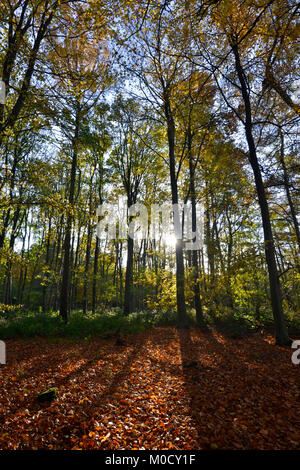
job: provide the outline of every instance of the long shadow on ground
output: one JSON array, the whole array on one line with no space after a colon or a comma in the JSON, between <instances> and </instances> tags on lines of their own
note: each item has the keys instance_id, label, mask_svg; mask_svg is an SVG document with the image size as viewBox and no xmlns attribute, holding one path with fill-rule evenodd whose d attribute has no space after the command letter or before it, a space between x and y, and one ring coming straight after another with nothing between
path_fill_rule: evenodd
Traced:
<instances>
[{"instance_id":1,"label":"long shadow on ground","mask_svg":"<svg viewBox=\"0 0 300 470\"><path fill-rule=\"evenodd\" d=\"M276 356L280 357L282 362L282 355L278 354L275 348L264 342L262 338L247 345L240 341L230 340L215 332L211 331L204 334L198 330L179 330L180 346L186 390L189 396L190 411L198 432L198 448L213 449L292 449L297 447L294 415L297 409L297 399L281 383L279 377L271 383L275 389L270 390L270 377L273 373L271 363L261 362L266 358L270 358L270 347ZM249 352L248 357L246 352L249 348L257 346L258 340L260 350L255 353ZM293 404L295 408L292 415L289 411Z\"/></svg>"}]
</instances>

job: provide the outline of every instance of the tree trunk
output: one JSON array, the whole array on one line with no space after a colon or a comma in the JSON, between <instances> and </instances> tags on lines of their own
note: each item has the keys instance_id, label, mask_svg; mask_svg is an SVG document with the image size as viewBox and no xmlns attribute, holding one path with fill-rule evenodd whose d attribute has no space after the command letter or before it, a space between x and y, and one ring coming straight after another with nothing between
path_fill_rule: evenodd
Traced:
<instances>
[{"instance_id":1,"label":"tree trunk","mask_svg":"<svg viewBox=\"0 0 300 470\"><path fill-rule=\"evenodd\" d=\"M90 259L91 243L91 231L92 233L91 226L91 222L90 220L91 214L89 214L88 230L87 235L87 240L85 265L84 280L83 301L83 311L84 315L86 315L88 308L88 275Z\"/></svg>"},{"instance_id":2,"label":"tree trunk","mask_svg":"<svg viewBox=\"0 0 300 470\"><path fill-rule=\"evenodd\" d=\"M63 249L64 255L60 299L60 314L65 323L67 322L70 309L69 293L70 275L70 251L71 237L73 214L73 207L75 190L76 172L77 166L78 148L79 120L79 103L78 103L73 141L73 151L71 171L69 195L69 204L65 232L65 236Z\"/></svg>"},{"instance_id":3,"label":"tree trunk","mask_svg":"<svg viewBox=\"0 0 300 470\"><path fill-rule=\"evenodd\" d=\"M192 232L196 234L197 228L196 200L195 181L195 166L193 161L192 150L192 136L190 127L189 125L188 134L188 146L189 164L190 186L190 194L192 210ZM198 254L197 250L194 248L192 251L192 273L193 281L194 303L195 308L196 312L196 318L198 325L203 325L203 314L201 301L200 294L199 277ZM193 241L195 242L197 240L195 235Z\"/></svg>"},{"instance_id":4,"label":"tree trunk","mask_svg":"<svg viewBox=\"0 0 300 470\"><path fill-rule=\"evenodd\" d=\"M241 62L237 43L233 44L232 49L235 59L235 64L241 88L242 95L245 107L245 130L249 151L249 161L253 171L258 198L261 214L263 227L265 247L265 253L268 269L270 289L272 309L274 319L276 338L276 344L281 345L290 345L291 343L285 323L282 307L282 302L280 284L276 263L274 242L270 218L269 209L260 168L257 157L255 145L252 130L252 125L251 104L244 71Z\"/></svg>"},{"instance_id":5,"label":"tree trunk","mask_svg":"<svg viewBox=\"0 0 300 470\"><path fill-rule=\"evenodd\" d=\"M284 155L284 137L281 128L280 129L280 137L281 141L280 154L280 158L279 156L281 166L283 171L284 185L288 202L290 209L292 219L294 226L299 252L300 254L300 233L298 221L296 212L292 198L289 186L289 177L285 162Z\"/></svg>"},{"instance_id":6,"label":"tree trunk","mask_svg":"<svg viewBox=\"0 0 300 470\"><path fill-rule=\"evenodd\" d=\"M168 88L163 85L164 94L163 92L165 114L167 125L167 129L169 152L170 178L171 184L172 203L174 208L174 222L179 229L180 224L180 220L178 206L178 193L175 162L175 125L172 113ZM185 299L184 273L183 244L182 238L176 237L176 288L177 304L178 326L180 328L184 328L188 327Z\"/></svg>"},{"instance_id":7,"label":"tree trunk","mask_svg":"<svg viewBox=\"0 0 300 470\"><path fill-rule=\"evenodd\" d=\"M49 215L48 229L46 245L46 250L45 267L48 271L49 267L50 248L51 230L51 216ZM44 275L44 280L42 290L42 311L46 313L47 307L47 292L48 287L47 285L48 279L48 275L47 271Z\"/></svg>"},{"instance_id":8,"label":"tree trunk","mask_svg":"<svg viewBox=\"0 0 300 470\"><path fill-rule=\"evenodd\" d=\"M124 309L123 311L124 315L128 315L131 311L131 307L132 301L131 297L132 295L131 290L132 292L132 285L133 263L133 258L134 240L129 235L128 237L128 242L127 259L126 272L125 281L124 304Z\"/></svg>"},{"instance_id":9,"label":"tree trunk","mask_svg":"<svg viewBox=\"0 0 300 470\"><path fill-rule=\"evenodd\" d=\"M95 314L97 299L97 289L96 291L97 283L98 266L99 246L99 239L100 238L96 237L96 241L94 257L93 272L92 291L92 313Z\"/></svg>"}]
</instances>

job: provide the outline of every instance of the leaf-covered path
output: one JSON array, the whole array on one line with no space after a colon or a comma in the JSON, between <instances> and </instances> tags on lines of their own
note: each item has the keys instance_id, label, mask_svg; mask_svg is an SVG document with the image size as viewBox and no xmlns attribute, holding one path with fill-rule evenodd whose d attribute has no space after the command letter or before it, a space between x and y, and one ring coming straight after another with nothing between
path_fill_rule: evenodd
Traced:
<instances>
[{"instance_id":1,"label":"leaf-covered path","mask_svg":"<svg viewBox=\"0 0 300 470\"><path fill-rule=\"evenodd\" d=\"M174 328L157 328L146 333L128 337L123 345L116 345L115 339L99 339L88 342L60 340L50 342L42 339L7 341L7 365L0 367L0 449L9 449L220 449L299 449L300 426L299 411L299 366L291 364L291 349L274 347L271 338L254 335L245 339L230 339L214 331L203 333L196 329L179 331ZM40 404L36 401L37 393L51 387L57 387L58 399L50 403Z\"/></svg>"}]
</instances>

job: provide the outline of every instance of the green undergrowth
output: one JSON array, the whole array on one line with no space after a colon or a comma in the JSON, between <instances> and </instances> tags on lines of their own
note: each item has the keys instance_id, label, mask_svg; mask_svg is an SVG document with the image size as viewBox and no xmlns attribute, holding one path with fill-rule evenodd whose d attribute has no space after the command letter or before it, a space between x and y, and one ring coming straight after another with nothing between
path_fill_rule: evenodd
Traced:
<instances>
[{"instance_id":1,"label":"green undergrowth","mask_svg":"<svg viewBox=\"0 0 300 470\"><path fill-rule=\"evenodd\" d=\"M67 324L64 323L58 312L39 313L24 311L20 311L3 315L0 314L0 340L19 338L46 337L51 341L60 341L60 338L82 338L86 340L96 336L106 335L108 336L120 333L125 334L135 334L149 329L156 326L177 326L177 315L175 311L165 312L156 312L144 311L124 316L120 309L115 308L110 310L97 312L94 314L83 315L82 311L73 311L69 318ZM257 325L248 318L224 312L224 316L211 317L205 314L205 323L208 327L217 329L229 337L236 338L246 336L261 329L263 325ZM196 325L195 310L189 309L187 314L188 318L188 324L191 326Z\"/></svg>"},{"instance_id":2,"label":"green undergrowth","mask_svg":"<svg viewBox=\"0 0 300 470\"><path fill-rule=\"evenodd\" d=\"M133 313L125 318L120 312L110 311L99 313L83 315L81 311L74 311L69 318L67 324L64 323L58 312L44 313L25 312L17 315L4 318L0 318L0 338L3 339L36 337L40 336L49 338L60 337L88 338L94 336L105 333L116 333L118 332L126 334L139 332L151 326L151 319L147 313Z\"/></svg>"}]
</instances>

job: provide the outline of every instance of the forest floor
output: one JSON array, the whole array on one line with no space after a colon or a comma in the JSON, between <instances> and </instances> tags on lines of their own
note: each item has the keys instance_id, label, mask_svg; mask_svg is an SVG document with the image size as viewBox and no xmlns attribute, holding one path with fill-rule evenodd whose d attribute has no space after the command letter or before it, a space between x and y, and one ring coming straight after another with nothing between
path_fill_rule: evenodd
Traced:
<instances>
[{"instance_id":1,"label":"forest floor","mask_svg":"<svg viewBox=\"0 0 300 470\"><path fill-rule=\"evenodd\" d=\"M166 449L194 450L199 449L299 449L300 428L299 403L299 366L291 363L292 349L274 346L272 337L255 334L243 339L231 339L211 329L205 333L196 328L181 330L166 326L126 337L125 344L118 345L115 338L98 338L89 340L41 339L7 340L7 364L0 367L0 449L149 449L153 450ZM38 393L52 387L57 387L58 398L52 402L40 404L36 399Z\"/></svg>"}]
</instances>

